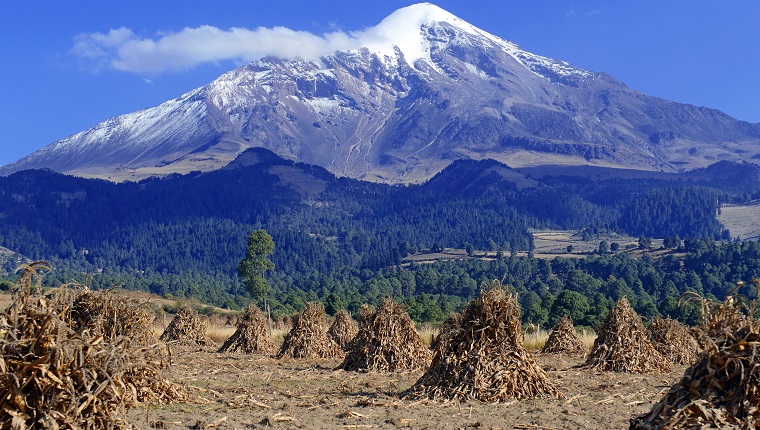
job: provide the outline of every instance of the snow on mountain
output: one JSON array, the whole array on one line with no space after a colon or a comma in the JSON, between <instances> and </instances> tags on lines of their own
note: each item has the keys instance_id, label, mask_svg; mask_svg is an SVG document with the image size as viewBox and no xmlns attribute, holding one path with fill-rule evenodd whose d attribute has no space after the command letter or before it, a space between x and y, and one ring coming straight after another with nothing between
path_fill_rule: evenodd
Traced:
<instances>
[{"instance_id":1,"label":"snow on mountain","mask_svg":"<svg viewBox=\"0 0 760 430\"><path fill-rule=\"evenodd\" d=\"M89 129L56 142L16 162L0 168L0 175L27 168L47 167L62 172L120 180L221 168L249 147L265 147L286 158L323 166L335 174L386 182L413 182L428 179L454 160L492 158L515 167L542 164L585 164L672 171L710 164L718 160L760 159L760 126L738 121L718 111L670 102L636 92L608 75L581 70L567 63L534 54L474 26L432 4L422 3L397 10L372 28L351 34L362 46L313 59L293 60L265 58L231 71L203 87L149 109L112 118Z\"/></svg>"}]
</instances>

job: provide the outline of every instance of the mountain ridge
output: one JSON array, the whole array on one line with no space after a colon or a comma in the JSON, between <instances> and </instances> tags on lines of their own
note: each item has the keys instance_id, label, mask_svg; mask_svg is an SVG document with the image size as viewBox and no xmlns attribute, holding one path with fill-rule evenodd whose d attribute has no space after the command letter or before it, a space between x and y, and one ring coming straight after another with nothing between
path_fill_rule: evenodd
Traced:
<instances>
[{"instance_id":1,"label":"mountain ridge","mask_svg":"<svg viewBox=\"0 0 760 430\"><path fill-rule=\"evenodd\" d=\"M158 106L108 119L92 128L60 140L16 162L0 167L3 176L22 169L44 167L70 174L116 180L138 180L149 176L215 170L225 166L250 147L264 147L287 159L322 166L336 175L387 183L420 183L430 178L457 159L494 159L513 167L548 164L601 166L654 171L682 171L706 166L717 161L757 161L760 157L760 125L739 121L717 110L676 103L642 94L606 74L586 71L562 61L531 54L428 3L401 8L367 31L368 46L312 59L292 60L265 58L231 71L208 84Z\"/></svg>"}]
</instances>

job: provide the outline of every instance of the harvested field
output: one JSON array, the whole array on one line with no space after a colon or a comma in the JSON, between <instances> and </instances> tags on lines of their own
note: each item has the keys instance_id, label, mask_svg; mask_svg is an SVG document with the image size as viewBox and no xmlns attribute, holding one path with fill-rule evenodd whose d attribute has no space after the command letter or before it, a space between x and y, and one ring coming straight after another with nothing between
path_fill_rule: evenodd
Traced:
<instances>
[{"instance_id":1,"label":"harvested field","mask_svg":"<svg viewBox=\"0 0 760 430\"><path fill-rule=\"evenodd\" d=\"M234 334L227 339L219 350L219 352L242 352L248 354L270 352L273 348L273 343L270 338L268 325L264 316L256 305L250 305L242 316L238 318L237 329Z\"/></svg>"},{"instance_id":2,"label":"harvested field","mask_svg":"<svg viewBox=\"0 0 760 430\"><path fill-rule=\"evenodd\" d=\"M160 428L176 430L194 428L247 429L385 429L400 428L427 429L626 429L632 416L646 412L680 377L685 368L680 366L670 373L660 375L600 372L576 369L583 359L560 354L536 355L537 362L566 398L525 400L498 404L488 404L476 401L440 403L428 400L400 400L399 394L410 387L424 372L380 373L333 371L340 359L276 359L271 356L217 353L211 348L182 347L175 350L174 370L177 381L185 385L195 401L191 403L145 407L130 411L129 418L141 428Z\"/></svg>"},{"instance_id":3,"label":"harvested field","mask_svg":"<svg viewBox=\"0 0 760 430\"><path fill-rule=\"evenodd\" d=\"M689 328L683 325L677 321L669 318L665 319L657 318L651 322L647 328L647 334L655 348L670 361L679 364L690 365L696 361L701 351L698 342L692 335Z\"/></svg>"},{"instance_id":4,"label":"harvested field","mask_svg":"<svg viewBox=\"0 0 760 430\"><path fill-rule=\"evenodd\" d=\"M208 345L213 343L207 332L207 324L196 311L188 306L183 306L178 309L176 314L159 339L165 342L191 344L204 345Z\"/></svg>"},{"instance_id":5,"label":"harvested field","mask_svg":"<svg viewBox=\"0 0 760 430\"><path fill-rule=\"evenodd\" d=\"M400 428L433 429L472 428L495 429L627 429L630 418L647 412L683 375L686 366L677 366L670 372L662 374L613 373L579 369L583 362L582 357L559 354L535 354L535 360L566 399L523 400L491 405L475 401L439 403L427 400L400 400L400 395L422 376L423 371L392 373L362 373L332 370L340 364L340 359L275 359L272 355L233 353L218 353L215 346L174 346L172 350L172 373L169 379L188 392L189 401L166 405L140 405L128 410L127 419L139 428L181 430L192 428L225 429L363 429Z\"/></svg>"},{"instance_id":6,"label":"harvested field","mask_svg":"<svg viewBox=\"0 0 760 430\"><path fill-rule=\"evenodd\" d=\"M679 382L671 387L667 394L647 413L631 419L631 428L644 430L664 428L758 428L760 424L760 395L757 388L760 380L760 358L757 353L760 348L760 326L754 317L757 313L757 302L747 303L743 296L730 296L723 302L719 304L693 294L703 305L703 321L698 330L704 333L705 351L692 366L688 368ZM753 281L760 293L760 280Z\"/></svg>"}]
</instances>

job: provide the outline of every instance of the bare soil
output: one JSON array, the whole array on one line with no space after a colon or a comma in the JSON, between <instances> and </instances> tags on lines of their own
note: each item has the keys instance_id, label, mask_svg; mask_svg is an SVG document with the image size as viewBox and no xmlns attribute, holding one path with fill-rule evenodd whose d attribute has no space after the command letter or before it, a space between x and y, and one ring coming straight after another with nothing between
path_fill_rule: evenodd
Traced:
<instances>
[{"instance_id":1,"label":"bare soil","mask_svg":"<svg viewBox=\"0 0 760 430\"><path fill-rule=\"evenodd\" d=\"M646 412L683 374L685 367L681 366L666 374L631 374L590 371L576 368L584 361L582 356L535 355L539 363L564 395L563 399L517 400L502 404L414 401L400 399L400 395L420 377L423 372L401 373L360 373L332 370L340 363L340 359L307 360L276 359L271 356L217 353L214 348L184 347L174 350L175 369L172 379L184 385L194 400L188 403L135 408L130 413L130 419L140 428L183 429L193 428L246 429L352 429L391 428L438 429L625 429L633 415Z\"/></svg>"}]
</instances>

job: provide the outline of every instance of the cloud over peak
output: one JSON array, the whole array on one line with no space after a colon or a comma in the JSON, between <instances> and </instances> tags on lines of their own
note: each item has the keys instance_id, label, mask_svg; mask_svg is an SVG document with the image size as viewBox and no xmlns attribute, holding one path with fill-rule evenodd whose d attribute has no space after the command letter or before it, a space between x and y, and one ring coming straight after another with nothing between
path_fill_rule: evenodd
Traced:
<instances>
[{"instance_id":1,"label":"cloud over peak","mask_svg":"<svg viewBox=\"0 0 760 430\"><path fill-rule=\"evenodd\" d=\"M77 36L71 52L82 60L90 69L95 71L105 68L134 73L152 75L168 72L178 72L191 69L201 64L228 61L246 63L268 56L292 59L314 58L337 51L356 48L356 38L343 32L337 31L320 36L304 31L297 31L282 27L249 29L235 28L224 30L211 26L202 26L195 28L185 28L177 32L163 34L153 38L140 37L128 28L111 29L108 33L90 33Z\"/></svg>"},{"instance_id":2,"label":"cloud over peak","mask_svg":"<svg viewBox=\"0 0 760 430\"><path fill-rule=\"evenodd\" d=\"M444 21L470 32L477 32L475 28L440 8L428 3L421 3L397 10L377 25L360 31L346 32L338 30L320 35L281 27L248 29L242 28L232 28L225 30L206 25L195 28L185 28L176 32L158 34L154 37L140 37L128 28L111 29L108 33L95 32L77 36L71 53L78 57L90 70L97 71L105 68L144 75L154 75L166 72L178 72L191 69L201 64L228 61L243 64L268 56L289 60L302 59L314 59L339 51L357 49L363 47L385 54L393 54L394 46L399 48L411 63L417 59L426 57L425 42L421 36L420 27L423 23Z\"/></svg>"}]
</instances>

